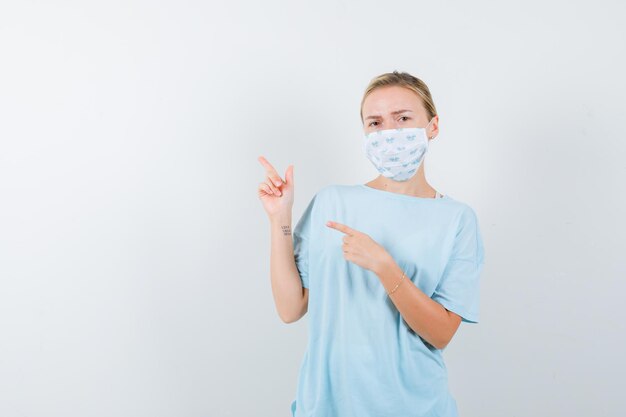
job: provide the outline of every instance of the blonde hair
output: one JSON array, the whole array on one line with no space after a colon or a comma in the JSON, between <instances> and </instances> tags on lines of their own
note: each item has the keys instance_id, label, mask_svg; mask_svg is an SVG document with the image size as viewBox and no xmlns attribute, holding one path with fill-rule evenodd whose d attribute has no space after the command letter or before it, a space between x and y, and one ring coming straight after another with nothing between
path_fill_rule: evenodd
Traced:
<instances>
[{"instance_id":1,"label":"blonde hair","mask_svg":"<svg viewBox=\"0 0 626 417\"><path fill-rule=\"evenodd\" d=\"M367 96L374 90L381 87L390 86L399 86L407 88L413 91L420 97L421 101L429 116L429 120L437 114L436 108L429 89L424 82L408 73L404 72L393 71L392 73L384 73L372 79L366 89L363 97L361 101L360 114L361 121L363 124L363 115L362 111L364 102Z\"/></svg>"}]
</instances>

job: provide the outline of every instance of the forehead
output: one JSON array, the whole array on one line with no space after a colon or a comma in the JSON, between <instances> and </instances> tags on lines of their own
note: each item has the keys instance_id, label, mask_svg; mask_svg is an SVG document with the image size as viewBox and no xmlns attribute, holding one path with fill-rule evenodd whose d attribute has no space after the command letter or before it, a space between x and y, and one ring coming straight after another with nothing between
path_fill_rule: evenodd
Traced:
<instances>
[{"instance_id":1,"label":"forehead","mask_svg":"<svg viewBox=\"0 0 626 417\"><path fill-rule=\"evenodd\" d=\"M425 110L418 95L408 88L397 86L388 86L375 89L367 96L363 104L363 116L366 117L376 115L386 115L398 110L405 109L410 110L416 114L425 113Z\"/></svg>"}]
</instances>

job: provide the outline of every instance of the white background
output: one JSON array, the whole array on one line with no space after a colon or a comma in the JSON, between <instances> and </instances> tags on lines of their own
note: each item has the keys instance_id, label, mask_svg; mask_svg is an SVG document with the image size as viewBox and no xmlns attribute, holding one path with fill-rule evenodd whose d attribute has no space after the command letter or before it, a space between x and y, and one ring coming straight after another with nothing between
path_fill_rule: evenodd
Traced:
<instances>
[{"instance_id":1,"label":"white background","mask_svg":"<svg viewBox=\"0 0 626 417\"><path fill-rule=\"evenodd\" d=\"M626 405L620 386L626 371L624 313L626 180L624 3L619 1L420 2L322 1L209 2L205 1L2 1L0 8L0 417L78 416L290 416L289 405L295 395L297 371L306 345L307 316L292 325L281 322L274 307L269 278L269 224L256 193L265 171L255 158L264 154L282 175L289 164L295 164L294 225L311 196L324 185L365 183L378 174L361 152L360 99L369 80L385 71L407 71L428 83L440 116L440 135L432 144L425 164L427 179L438 190L472 206L478 215L486 251L481 287L481 323L462 324L444 355L461 416L619 416Z\"/></svg>"}]
</instances>

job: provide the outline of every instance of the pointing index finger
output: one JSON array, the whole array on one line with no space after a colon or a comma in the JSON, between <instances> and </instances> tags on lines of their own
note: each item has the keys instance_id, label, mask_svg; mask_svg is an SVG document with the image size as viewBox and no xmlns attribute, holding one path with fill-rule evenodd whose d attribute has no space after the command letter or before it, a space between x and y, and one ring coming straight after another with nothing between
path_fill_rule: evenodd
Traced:
<instances>
[{"instance_id":1,"label":"pointing index finger","mask_svg":"<svg viewBox=\"0 0 626 417\"><path fill-rule=\"evenodd\" d=\"M276 170L263 156L258 156L258 160L266 169L267 174L272 180L277 187L283 185L284 182Z\"/></svg>"},{"instance_id":2,"label":"pointing index finger","mask_svg":"<svg viewBox=\"0 0 626 417\"><path fill-rule=\"evenodd\" d=\"M330 221L327 221L326 225L349 235L354 235L357 231L343 224L328 220Z\"/></svg>"}]
</instances>

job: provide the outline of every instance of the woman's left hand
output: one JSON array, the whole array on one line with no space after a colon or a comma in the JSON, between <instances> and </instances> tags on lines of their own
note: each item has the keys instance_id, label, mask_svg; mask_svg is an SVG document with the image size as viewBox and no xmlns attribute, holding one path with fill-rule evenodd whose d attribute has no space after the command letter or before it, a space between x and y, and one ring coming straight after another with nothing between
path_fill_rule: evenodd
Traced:
<instances>
[{"instance_id":1,"label":"woman's left hand","mask_svg":"<svg viewBox=\"0 0 626 417\"><path fill-rule=\"evenodd\" d=\"M390 257L389 253L379 244L375 241L367 234L351 228L343 224L333 221L329 221L325 224L330 227L346 234L343 238L343 250L345 259L374 272L378 271Z\"/></svg>"}]
</instances>

